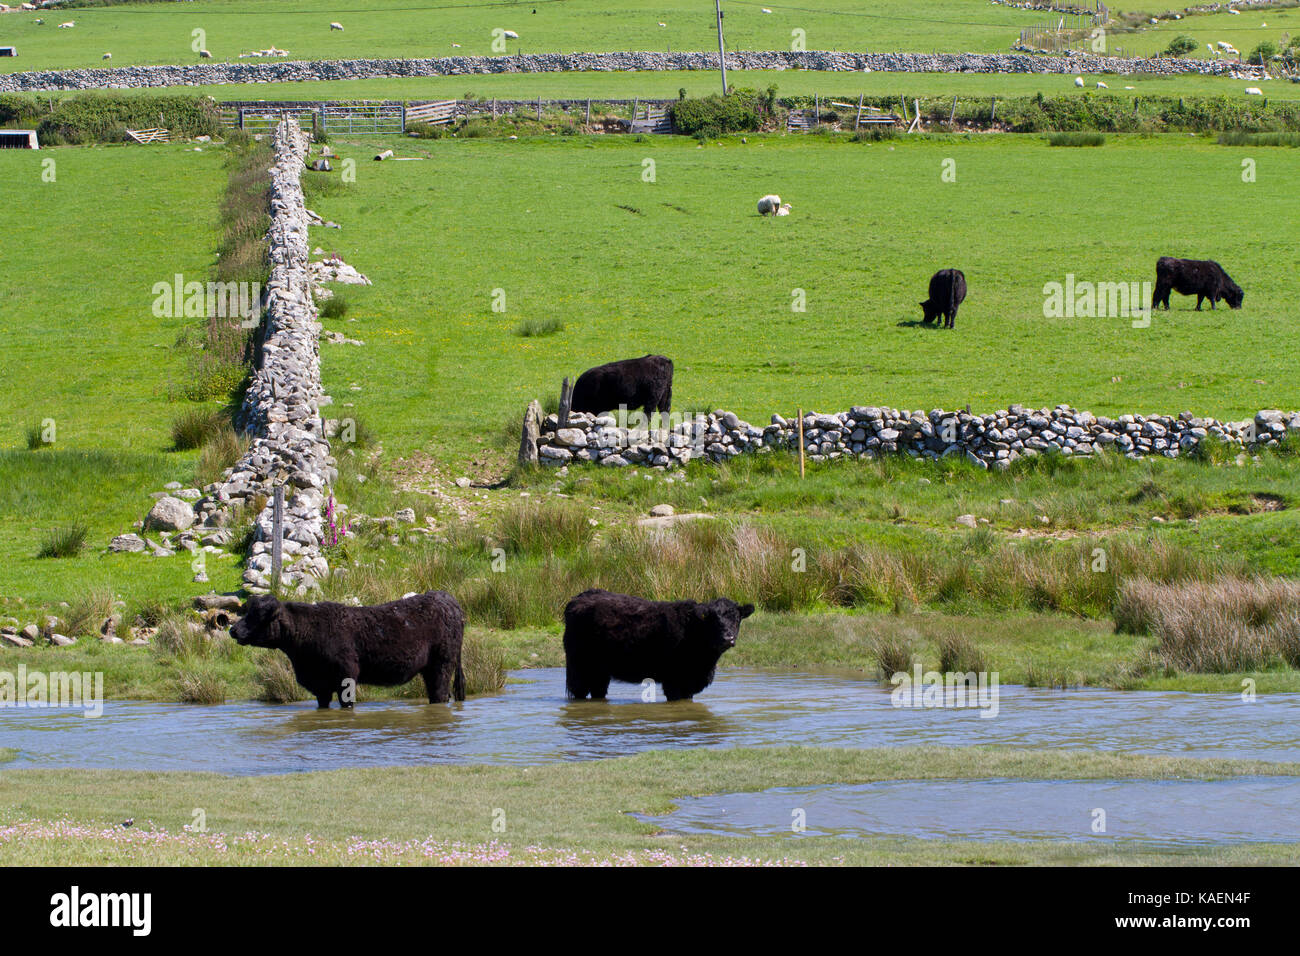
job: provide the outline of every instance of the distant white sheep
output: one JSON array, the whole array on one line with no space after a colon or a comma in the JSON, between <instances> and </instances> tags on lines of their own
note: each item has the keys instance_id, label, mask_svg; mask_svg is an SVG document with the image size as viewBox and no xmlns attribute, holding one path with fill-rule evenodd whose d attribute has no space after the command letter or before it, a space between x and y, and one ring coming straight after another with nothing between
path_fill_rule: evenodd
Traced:
<instances>
[{"instance_id":1,"label":"distant white sheep","mask_svg":"<svg viewBox=\"0 0 1300 956\"><path fill-rule=\"evenodd\" d=\"M512 30L503 30L503 37L511 39L519 39L519 34Z\"/></svg>"},{"instance_id":2,"label":"distant white sheep","mask_svg":"<svg viewBox=\"0 0 1300 956\"><path fill-rule=\"evenodd\" d=\"M1234 55L1239 55L1239 51L1229 43L1225 41L1219 41L1217 45L1219 49L1226 53Z\"/></svg>"},{"instance_id":3,"label":"distant white sheep","mask_svg":"<svg viewBox=\"0 0 1300 956\"><path fill-rule=\"evenodd\" d=\"M1246 88L1245 92L1247 95L1251 95L1262 96L1263 92L1261 88L1255 87L1249 87L1251 88Z\"/></svg>"},{"instance_id":4,"label":"distant white sheep","mask_svg":"<svg viewBox=\"0 0 1300 956\"><path fill-rule=\"evenodd\" d=\"M102 56L101 60L111 60L112 56L111 52L105 52Z\"/></svg>"},{"instance_id":5,"label":"distant white sheep","mask_svg":"<svg viewBox=\"0 0 1300 956\"><path fill-rule=\"evenodd\" d=\"M788 215L791 207L789 203L783 204L779 195L773 194L769 194L760 198L758 202L757 207L759 214L764 216L771 215L775 216L780 215Z\"/></svg>"},{"instance_id":6,"label":"distant white sheep","mask_svg":"<svg viewBox=\"0 0 1300 956\"><path fill-rule=\"evenodd\" d=\"M328 25L331 31L344 31L344 28L342 24L338 22L332 22Z\"/></svg>"},{"instance_id":7,"label":"distant white sheep","mask_svg":"<svg viewBox=\"0 0 1300 956\"><path fill-rule=\"evenodd\" d=\"M1075 76L1074 83L1075 87L1080 88L1084 88L1085 84L1082 77Z\"/></svg>"},{"instance_id":8,"label":"distant white sheep","mask_svg":"<svg viewBox=\"0 0 1300 956\"><path fill-rule=\"evenodd\" d=\"M788 216L791 211L791 206L789 203L785 203L778 208L775 214L777 216Z\"/></svg>"},{"instance_id":9,"label":"distant white sheep","mask_svg":"<svg viewBox=\"0 0 1300 956\"><path fill-rule=\"evenodd\" d=\"M75 28L75 21L68 21L57 25L57 28L62 29L71 28Z\"/></svg>"},{"instance_id":10,"label":"distant white sheep","mask_svg":"<svg viewBox=\"0 0 1300 956\"><path fill-rule=\"evenodd\" d=\"M212 59L212 54L206 49L200 49L199 54L200 58L205 59Z\"/></svg>"},{"instance_id":11,"label":"distant white sheep","mask_svg":"<svg viewBox=\"0 0 1300 956\"><path fill-rule=\"evenodd\" d=\"M1096 87L1102 89L1109 89L1108 85L1102 81L1096 81Z\"/></svg>"}]
</instances>

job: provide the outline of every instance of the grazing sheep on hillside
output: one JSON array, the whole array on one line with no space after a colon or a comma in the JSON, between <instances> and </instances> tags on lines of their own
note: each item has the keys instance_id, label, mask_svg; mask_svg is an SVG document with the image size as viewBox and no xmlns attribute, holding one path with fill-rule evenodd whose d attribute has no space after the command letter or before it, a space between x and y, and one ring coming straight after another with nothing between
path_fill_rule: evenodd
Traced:
<instances>
[{"instance_id":1,"label":"grazing sheep on hillside","mask_svg":"<svg viewBox=\"0 0 1300 956\"><path fill-rule=\"evenodd\" d=\"M58 24L57 28L62 29L75 27L75 21L70 21Z\"/></svg>"},{"instance_id":2,"label":"grazing sheep on hillside","mask_svg":"<svg viewBox=\"0 0 1300 956\"><path fill-rule=\"evenodd\" d=\"M785 203L778 208L775 214L777 216L788 216L791 210L791 206L789 203Z\"/></svg>"},{"instance_id":3,"label":"grazing sheep on hillside","mask_svg":"<svg viewBox=\"0 0 1300 956\"><path fill-rule=\"evenodd\" d=\"M1108 85L1102 81L1096 81L1096 87L1100 89L1109 89Z\"/></svg>"},{"instance_id":4,"label":"grazing sheep on hillside","mask_svg":"<svg viewBox=\"0 0 1300 956\"><path fill-rule=\"evenodd\" d=\"M101 60L111 60L112 56L111 52L105 52L102 56Z\"/></svg>"},{"instance_id":5,"label":"grazing sheep on hillside","mask_svg":"<svg viewBox=\"0 0 1300 956\"><path fill-rule=\"evenodd\" d=\"M328 25L331 31L338 31L342 32L344 28L342 24L338 22L332 22Z\"/></svg>"},{"instance_id":6,"label":"grazing sheep on hillside","mask_svg":"<svg viewBox=\"0 0 1300 956\"><path fill-rule=\"evenodd\" d=\"M1262 96L1263 94L1262 89L1255 87L1249 87L1251 88L1246 88L1245 93L1248 95L1253 95Z\"/></svg>"},{"instance_id":7,"label":"grazing sheep on hillside","mask_svg":"<svg viewBox=\"0 0 1300 956\"><path fill-rule=\"evenodd\" d=\"M199 51L199 57L203 59L212 59L212 54L208 50L204 49Z\"/></svg>"},{"instance_id":8,"label":"grazing sheep on hillside","mask_svg":"<svg viewBox=\"0 0 1300 956\"><path fill-rule=\"evenodd\" d=\"M1078 88L1083 88L1085 84L1082 77L1075 76L1074 85Z\"/></svg>"},{"instance_id":9,"label":"grazing sheep on hillside","mask_svg":"<svg viewBox=\"0 0 1300 956\"><path fill-rule=\"evenodd\" d=\"M509 30L504 30L502 35L506 38L513 39L518 39L519 35L515 31Z\"/></svg>"},{"instance_id":10,"label":"grazing sheep on hillside","mask_svg":"<svg viewBox=\"0 0 1300 956\"><path fill-rule=\"evenodd\" d=\"M760 198L758 202L757 207L759 214L764 216L769 215L779 215L782 208L786 209L788 215L789 204L783 204L779 195L773 194L769 194Z\"/></svg>"},{"instance_id":11,"label":"grazing sheep on hillside","mask_svg":"<svg viewBox=\"0 0 1300 956\"><path fill-rule=\"evenodd\" d=\"M1226 53L1233 54L1239 54L1239 51L1229 43L1220 40L1217 45L1220 50Z\"/></svg>"}]
</instances>

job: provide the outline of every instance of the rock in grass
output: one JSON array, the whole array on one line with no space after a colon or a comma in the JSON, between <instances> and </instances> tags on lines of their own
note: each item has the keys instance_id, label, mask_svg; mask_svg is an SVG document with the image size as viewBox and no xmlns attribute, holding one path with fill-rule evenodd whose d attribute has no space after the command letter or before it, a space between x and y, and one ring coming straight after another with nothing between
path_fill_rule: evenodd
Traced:
<instances>
[{"instance_id":1,"label":"rock in grass","mask_svg":"<svg viewBox=\"0 0 1300 956\"><path fill-rule=\"evenodd\" d=\"M140 536L133 533L128 533L112 537L109 546L109 551L119 553L141 552L146 549L146 543Z\"/></svg>"},{"instance_id":2,"label":"rock in grass","mask_svg":"<svg viewBox=\"0 0 1300 956\"><path fill-rule=\"evenodd\" d=\"M675 510L673 506L666 504L652 506L649 513L651 517L669 517L675 515Z\"/></svg>"},{"instance_id":3,"label":"rock in grass","mask_svg":"<svg viewBox=\"0 0 1300 956\"><path fill-rule=\"evenodd\" d=\"M195 517L192 505L177 497L165 496L156 501L146 517L145 530L176 531L184 531L194 524Z\"/></svg>"},{"instance_id":4,"label":"rock in grass","mask_svg":"<svg viewBox=\"0 0 1300 956\"><path fill-rule=\"evenodd\" d=\"M973 514L964 514L957 517L956 522L958 525L974 529L978 527L978 522L976 518Z\"/></svg>"}]
</instances>

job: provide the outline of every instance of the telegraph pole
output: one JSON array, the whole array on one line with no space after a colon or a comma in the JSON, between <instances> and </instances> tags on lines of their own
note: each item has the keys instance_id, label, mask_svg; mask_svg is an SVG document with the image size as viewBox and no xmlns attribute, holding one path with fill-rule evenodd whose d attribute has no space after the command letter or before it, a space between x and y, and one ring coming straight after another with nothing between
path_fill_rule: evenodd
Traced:
<instances>
[{"instance_id":1,"label":"telegraph pole","mask_svg":"<svg viewBox=\"0 0 1300 956\"><path fill-rule=\"evenodd\" d=\"M723 14L720 8L720 0L715 0L715 7L717 22L719 54L720 69L721 73L722 89L724 96L728 92L726 75L725 60L725 54L723 38Z\"/></svg>"}]
</instances>

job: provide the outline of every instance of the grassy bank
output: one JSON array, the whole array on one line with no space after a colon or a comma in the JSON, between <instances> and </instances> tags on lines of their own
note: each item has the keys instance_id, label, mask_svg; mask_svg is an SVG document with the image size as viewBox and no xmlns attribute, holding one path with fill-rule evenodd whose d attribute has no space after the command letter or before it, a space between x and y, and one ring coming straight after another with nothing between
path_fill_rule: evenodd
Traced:
<instances>
[{"instance_id":1,"label":"grassy bank","mask_svg":"<svg viewBox=\"0 0 1300 956\"><path fill-rule=\"evenodd\" d=\"M629 811L662 813L681 795L893 779L1033 778L1038 779L1209 779L1258 774L1295 775L1296 766L1239 761L1204 761L1100 754L928 748L867 751L785 748L653 752L596 762L570 762L524 768L446 766L231 778L208 774L14 770L0 771L0 802L6 807L0 831L0 862L32 865L167 864L447 862L618 861L649 864L744 858L822 864L962 865L1087 864L1295 864L1298 853L1293 845L1257 845L1169 850L1061 842L973 843L894 839L688 837L660 833L627 815ZM185 833L198 808L204 812L208 834ZM126 818L136 821L131 831L120 828Z\"/></svg>"}]
</instances>

